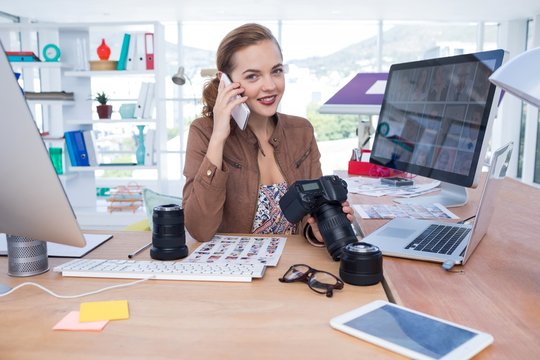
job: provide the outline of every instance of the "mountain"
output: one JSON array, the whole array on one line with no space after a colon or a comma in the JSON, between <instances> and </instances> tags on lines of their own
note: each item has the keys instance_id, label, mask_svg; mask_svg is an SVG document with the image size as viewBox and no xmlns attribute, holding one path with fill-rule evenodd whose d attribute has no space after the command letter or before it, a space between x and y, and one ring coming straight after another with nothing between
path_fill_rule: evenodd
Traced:
<instances>
[{"instance_id":1,"label":"mountain","mask_svg":"<svg viewBox=\"0 0 540 360\"><path fill-rule=\"evenodd\" d=\"M384 31L383 64L383 71L387 71L393 59L399 59L399 62L413 61L422 59L425 55L433 53L434 48L438 54L441 44L467 44L476 41L476 25L467 26L445 25L433 25L429 24L421 25L397 25L388 30ZM362 71L377 71L377 36L373 37L349 46L329 55L321 57L311 57L290 61L288 62L302 68L309 68L318 77L326 76L331 72L336 72L343 76ZM428 49L423 53L419 53L419 49Z\"/></svg>"}]
</instances>

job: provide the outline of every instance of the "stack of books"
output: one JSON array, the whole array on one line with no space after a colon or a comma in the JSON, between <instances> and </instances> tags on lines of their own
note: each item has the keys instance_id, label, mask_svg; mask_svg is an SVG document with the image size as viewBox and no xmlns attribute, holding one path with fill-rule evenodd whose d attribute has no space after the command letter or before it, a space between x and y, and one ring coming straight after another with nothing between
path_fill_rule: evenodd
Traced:
<instances>
[{"instance_id":1,"label":"stack of books","mask_svg":"<svg viewBox=\"0 0 540 360\"><path fill-rule=\"evenodd\" d=\"M28 51L6 51L6 54L10 62L37 62L41 61L36 55L34 52Z\"/></svg>"},{"instance_id":2,"label":"stack of books","mask_svg":"<svg viewBox=\"0 0 540 360\"><path fill-rule=\"evenodd\" d=\"M49 100L70 101L74 101L74 92L59 91L37 92L33 92L25 91L25 98L28 100Z\"/></svg>"}]
</instances>

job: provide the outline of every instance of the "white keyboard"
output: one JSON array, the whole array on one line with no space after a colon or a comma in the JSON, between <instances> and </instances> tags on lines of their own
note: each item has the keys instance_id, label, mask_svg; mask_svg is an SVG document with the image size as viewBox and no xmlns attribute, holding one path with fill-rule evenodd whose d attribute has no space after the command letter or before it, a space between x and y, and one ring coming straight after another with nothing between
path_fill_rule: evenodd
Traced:
<instances>
[{"instance_id":1,"label":"white keyboard","mask_svg":"<svg viewBox=\"0 0 540 360\"><path fill-rule=\"evenodd\" d=\"M138 279L149 278L167 280L221 281L238 282L249 282L254 278L262 278L266 266L259 264L208 263L191 263L176 261L152 261L130 260L110 260L88 259L77 259L55 267L52 271L61 272L63 276L74 277L124 278Z\"/></svg>"}]
</instances>

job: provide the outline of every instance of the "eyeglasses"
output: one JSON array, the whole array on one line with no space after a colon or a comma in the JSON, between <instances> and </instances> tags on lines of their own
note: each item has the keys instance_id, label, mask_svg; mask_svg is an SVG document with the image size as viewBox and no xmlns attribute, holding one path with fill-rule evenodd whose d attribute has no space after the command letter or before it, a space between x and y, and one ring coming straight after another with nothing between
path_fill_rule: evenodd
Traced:
<instances>
[{"instance_id":1,"label":"eyeglasses","mask_svg":"<svg viewBox=\"0 0 540 360\"><path fill-rule=\"evenodd\" d=\"M318 270L304 264L295 264L297 265L292 265L279 281L286 283L290 283L300 281L305 283L314 291L321 294L324 294L328 297L332 297L334 289L340 290L344 287L344 283L339 278L328 272Z\"/></svg>"}]
</instances>

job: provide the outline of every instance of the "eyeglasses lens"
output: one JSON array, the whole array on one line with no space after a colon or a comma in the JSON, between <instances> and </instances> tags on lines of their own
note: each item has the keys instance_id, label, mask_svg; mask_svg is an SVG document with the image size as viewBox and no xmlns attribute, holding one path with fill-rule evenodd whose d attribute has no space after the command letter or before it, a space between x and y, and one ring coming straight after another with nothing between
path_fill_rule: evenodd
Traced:
<instances>
[{"instance_id":1,"label":"eyeglasses lens","mask_svg":"<svg viewBox=\"0 0 540 360\"><path fill-rule=\"evenodd\" d=\"M323 272L316 272L310 277L309 281L309 285L313 288L321 289L325 290L330 286L335 287L338 283L337 279L331 275L327 273Z\"/></svg>"},{"instance_id":2,"label":"eyeglasses lens","mask_svg":"<svg viewBox=\"0 0 540 360\"><path fill-rule=\"evenodd\" d=\"M310 269L308 266L304 265L295 265L290 268L288 272L284 275L284 278L288 281L294 281L302 278L308 273Z\"/></svg>"}]
</instances>

